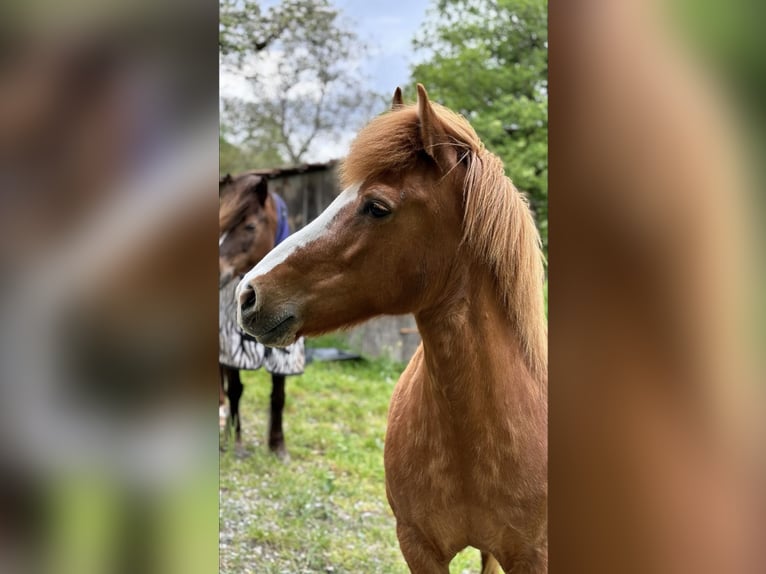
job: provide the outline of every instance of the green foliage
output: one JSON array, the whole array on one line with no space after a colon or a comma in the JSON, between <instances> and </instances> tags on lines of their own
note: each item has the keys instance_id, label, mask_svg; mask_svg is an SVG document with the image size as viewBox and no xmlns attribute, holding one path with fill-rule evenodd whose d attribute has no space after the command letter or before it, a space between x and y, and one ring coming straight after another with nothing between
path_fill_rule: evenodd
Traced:
<instances>
[{"instance_id":1,"label":"green foliage","mask_svg":"<svg viewBox=\"0 0 766 574\"><path fill-rule=\"evenodd\" d=\"M411 80L424 84L432 98L464 115L471 123L488 148L503 159L507 173L518 188L527 193L547 252L548 208L548 171L547 150L548 130L547 107L548 95L547 72L547 2L543 0L437 0L431 8L432 16L413 43L425 56L425 61L413 67Z\"/></svg>"},{"instance_id":2,"label":"green foliage","mask_svg":"<svg viewBox=\"0 0 766 574\"><path fill-rule=\"evenodd\" d=\"M261 8L261 3L256 0L219 0L219 56L223 66L241 67L245 58L265 50L282 37L302 31L308 22L321 17L320 12L329 4L314 0L285 0L267 9Z\"/></svg>"},{"instance_id":3,"label":"green foliage","mask_svg":"<svg viewBox=\"0 0 766 574\"><path fill-rule=\"evenodd\" d=\"M314 337L309 337L305 339L305 344L306 348L336 348L342 350L351 350L351 349L348 343L348 337L346 333L342 331L336 331L334 332Z\"/></svg>"},{"instance_id":4,"label":"green foliage","mask_svg":"<svg viewBox=\"0 0 766 574\"><path fill-rule=\"evenodd\" d=\"M243 56L250 51L257 51L270 36L271 26L271 19L264 18L259 4L252 2L240 2L236 0L219 0L219 58L222 65L239 65Z\"/></svg>"},{"instance_id":5,"label":"green foliage","mask_svg":"<svg viewBox=\"0 0 766 574\"><path fill-rule=\"evenodd\" d=\"M242 406L244 440L249 454L243 459L230 450L220 456L220 573L255 572L261 573L306 572L405 574L408 570L399 550L395 532L395 520L386 501L383 462L383 447L388 406L393 387L404 366L387 361L355 361L332 363L311 363L301 377L288 377L284 425L291 461L285 465L269 453L266 444L270 382L269 375L262 370L243 374L245 389ZM479 552L468 548L452 561L451 573L478 572L480 568ZM333 341L329 338L318 341L324 345Z\"/></svg>"},{"instance_id":6,"label":"green foliage","mask_svg":"<svg viewBox=\"0 0 766 574\"><path fill-rule=\"evenodd\" d=\"M248 146L239 146L228 141L224 135L219 135L219 171L220 175L228 174L236 174L249 170L259 168L270 168L282 165L285 163L278 150L273 147L265 147L255 150Z\"/></svg>"}]
</instances>

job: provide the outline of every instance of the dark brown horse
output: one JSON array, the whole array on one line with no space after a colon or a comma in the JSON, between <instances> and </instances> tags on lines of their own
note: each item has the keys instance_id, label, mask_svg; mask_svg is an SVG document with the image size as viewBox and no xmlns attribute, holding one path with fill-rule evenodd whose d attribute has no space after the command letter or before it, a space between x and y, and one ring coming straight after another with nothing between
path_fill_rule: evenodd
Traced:
<instances>
[{"instance_id":1,"label":"dark brown horse","mask_svg":"<svg viewBox=\"0 0 766 574\"><path fill-rule=\"evenodd\" d=\"M418 105L404 106L397 90L392 110L374 120L359 133L342 168L344 190L321 216L270 253L244 277L237 289L240 325L267 345L286 345L302 334L316 334L359 322L379 314L414 313L423 342L397 384L391 401L385 445L386 488L396 519L399 544L410 569L415 573L448 574L451 558L468 545L482 550L485 573L496 572L499 565L508 572L534 574L547 572L547 332L543 301L543 265L539 236L526 201L505 175L501 161L486 150L467 120L428 100L424 87L418 86Z\"/></svg>"},{"instance_id":2,"label":"dark brown horse","mask_svg":"<svg viewBox=\"0 0 766 574\"><path fill-rule=\"evenodd\" d=\"M224 290L230 285L229 291L222 291L222 297L231 298L231 304L222 301L221 322L222 336L241 337L240 333L225 333L225 324L235 327L235 302L233 296L233 281L240 277L257 263L274 247L279 227L277 201L274 195L269 192L267 178L253 174L243 174L236 177L227 175L219 181L219 288ZM239 404L243 391L239 370L248 362L248 357L242 357L242 362L234 361L236 365L220 363L219 409L222 424L228 435L232 427L235 433L235 444L241 448L241 424ZM287 454L282 426L282 416L285 400L285 375L272 373L272 387L268 441L269 449L282 458ZM250 369L259 367L264 355L249 357ZM247 334L240 342L243 351L258 344L253 340L247 341ZM225 395L228 396L230 409L227 413ZM260 348L261 353L270 353L271 350Z\"/></svg>"}]
</instances>

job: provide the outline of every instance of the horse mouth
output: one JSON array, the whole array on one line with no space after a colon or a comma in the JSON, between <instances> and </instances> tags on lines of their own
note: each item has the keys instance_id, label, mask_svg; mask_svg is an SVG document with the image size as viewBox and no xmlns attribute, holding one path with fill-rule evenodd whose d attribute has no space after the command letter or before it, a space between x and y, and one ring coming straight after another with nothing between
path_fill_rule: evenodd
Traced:
<instances>
[{"instance_id":1,"label":"horse mouth","mask_svg":"<svg viewBox=\"0 0 766 574\"><path fill-rule=\"evenodd\" d=\"M297 322L297 318L293 315L288 315L280 320L258 333L252 332L252 329L247 329L255 337L257 341L265 345L276 347L282 347L287 346L293 343L295 339L295 331L294 327Z\"/></svg>"}]
</instances>

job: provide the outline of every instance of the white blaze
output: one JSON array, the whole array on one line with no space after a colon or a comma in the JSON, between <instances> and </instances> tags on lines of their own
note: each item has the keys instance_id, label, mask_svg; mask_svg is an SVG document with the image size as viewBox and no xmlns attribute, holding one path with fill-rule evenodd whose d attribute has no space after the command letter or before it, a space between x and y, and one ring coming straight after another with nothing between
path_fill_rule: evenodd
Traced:
<instances>
[{"instance_id":1,"label":"white blaze","mask_svg":"<svg viewBox=\"0 0 766 574\"><path fill-rule=\"evenodd\" d=\"M354 201L362 184L358 183L348 187L313 221L308 225L289 237L266 255L255 267L246 274L239 284L236 291L236 297L239 301L240 289L252 280L267 273L284 261L299 248L306 246L323 236L327 231L333 219L346 205Z\"/></svg>"}]
</instances>

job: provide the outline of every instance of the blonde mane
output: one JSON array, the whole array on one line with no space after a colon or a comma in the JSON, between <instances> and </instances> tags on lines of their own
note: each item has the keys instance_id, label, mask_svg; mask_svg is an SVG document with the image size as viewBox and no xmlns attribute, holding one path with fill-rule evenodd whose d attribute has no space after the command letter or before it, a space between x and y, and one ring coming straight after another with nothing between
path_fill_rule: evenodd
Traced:
<instances>
[{"instance_id":1,"label":"blonde mane","mask_svg":"<svg viewBox=\"0 0 766 574\"><path fill-rule=\"evenodd\" d=\"M509 318L515 323L530 370L539 377L547 377L547 323L545 318L543 293L544 273L540 238L526 199L505 174L501 160L486 149L471 126L463 117L440 105L432 103L432 109L451 141L446 144L455 146L458 159L467 165L463 189L464 211L462 240L478 260L485 262L496 277L500 297L506 306ZM411 105L397 108L376 118L361 131L352 145L349 155L341 166L340 175L343 188L355 182L375 179L387 172L414 169L425 152L420 135L417 106Z\"/></svg>"}]
</instances>

